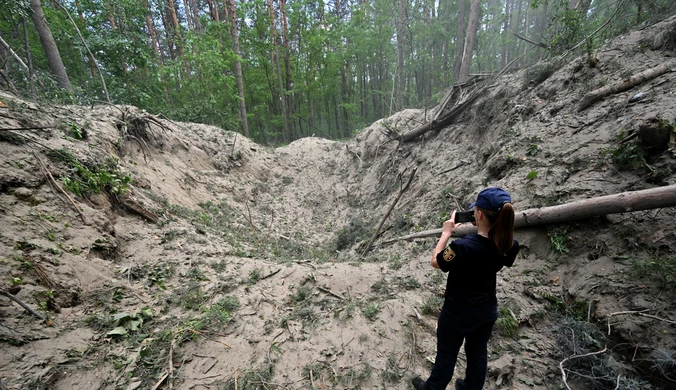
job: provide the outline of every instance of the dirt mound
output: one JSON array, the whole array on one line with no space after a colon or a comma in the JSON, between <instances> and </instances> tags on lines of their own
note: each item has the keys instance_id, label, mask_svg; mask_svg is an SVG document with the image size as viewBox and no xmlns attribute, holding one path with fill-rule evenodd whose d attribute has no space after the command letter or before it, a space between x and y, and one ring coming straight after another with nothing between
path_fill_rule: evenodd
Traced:
<instances>
[{"instance_id":1,"label":"dirt mound","mask_svg":"<svg viewBox=\"0 0 676 390\"><path fill-rule=\"evenodd\" d=\"M445 284L444 276L428 266L436 238L380 246L365 256L360 251L415 166L417 174L384 226L379 241L439 226L458 205L466 207L483 187L497 185L510 190L518 209L548 206L585 198L675 183L676 73L669 72L629 90L608 96L579 112L579 100L589 92L670 60L675 53L669 39L676 25L674 18L608 42L596 54L593 68L586 57L544 63L500 78L450 125L406 144L396 138L430 119L433 112L409 109L372 124L347 143L308 137L276 149L259 146L240 136L212 126L173 122L127 106L59 107L40 105L1 93L0 127L37 129L0 131L0 270L5 276L0 286L49 321L43 323L9 298L0 298L0 377L7 388L91 389L183 388L407 388L411 375L428 373L435 350L435 324ZM561 361L572 388L674 388L676 361L674 303L676 272L676 212L673 208L599 217L563 225L520 230L516 235L524 248L515 266L499 274L500 317L490 347L490 388L550 388L562 386ZM461 358L455 375L462 376L465 362Z\"/></svg>"}]
</instances>

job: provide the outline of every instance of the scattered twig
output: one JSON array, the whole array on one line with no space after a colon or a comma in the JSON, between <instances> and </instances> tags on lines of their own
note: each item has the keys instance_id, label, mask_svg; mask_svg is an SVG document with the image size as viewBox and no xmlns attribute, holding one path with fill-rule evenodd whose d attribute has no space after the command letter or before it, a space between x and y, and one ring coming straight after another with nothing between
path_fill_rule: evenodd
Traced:
<instances>
[{"instance_id":1,"label":"scattered twig","mask_svg":"<svg viewBox=\"0 0 676 390\"><path fill-rule=\"evenodd\" d=\"M166 372L159 380L151 389L152 390L157 390L168 377L169 376L169 372Z\"/></svg>"},{"instance_id":2,"label":"scattered twig","mask_svg":"<svg viewBox=\"0 0 676 390\"><path fill-rule=\"evenodd\" d=\"M171 343L168 360L169 370L168 380L169 390L173 389L173 357L174 345L174 341L173 338Z\"/></svg>"},{"instance_id":3,"label":"scattered twig","mask_svg":"<svg viewBox=\"0 0 676 390\"><path fill-rule=\"evenodd\" d=\"M397 196L388 209L378 225L375 231L368 244L361 254L366 255L370 250L374 242L378 236L383 225L400 199L403 194L410 186L417 171L417 166L412 171L407 182L400 190Z\"/></svg>"},{"instance_id":4,"label":"scattered twig","mask_svg":"<svg viewBox=\"0 0 676 390\"><path fill-rule=\"evenodd\" d=\"M260 280L264 280L273 276L281 271L281 267L267 275L260 278Z\"/></svg>"},{"instance_id":5,"label":"scattered twig","mask_svg":"<svg viewBox=\"0 0 676 390\"><path fill-rule=\"evenodd\" d=\"M51 173L46 166L38 156L34 154L43 169L45 174L51 181L68 199L75 209L79 214L84 224L87 224L85 217L81 211L70 196L61 188L53 177Z\"/></svg>"},{"instance_id":6,"label":"scattered twig","mask_svg":"<svg viewBox=\"0 0 676 390\"><path fill-rule=\"evenodd\" d=\"M567 383L567 375L563 366L565 362L574 359L601 354L607 351L607 347L604 347L604 349L600 351L584 354L571 356L563 360L559 363L559 367L562 375L562 379L565 386L568 390L572 390Z\"/></svg>"},{"instance_id":7,"label":"scattered twig","mask_svg":"<svg viewBox=\"0 0 676 390\"><path fill-rule=\"evenodd\" d=\"M608 314L608 318L609 320L612 316L623 315L628 315L628 314L641 316L665 322L674 325L676 325L676 321L675 321L644 313L649 310L647 309L639 311L624 311L612 313Z\"/></svg>"},{"instance_id":8,"label":"scattered twig","mask_svg":"<svg viewBox=\"0 0 676 390\"><path fill-rule=\"evenodd\" d=\"M46 321L46 318L41 314L32 309L23 302L10 293L4 289L0 289L0 294L4 295L21 306L27 311L31 314L38 318L42 321Z\"/></svg>"},{"instance_id":9,"label":"scattered twig","mask_svg":"<svg viewBox=\"0 0 676 390\"><path fill-rule=\"evenodd\" d=\"M347 299L343 296L330 290L330 289L321 286L317 286L317 288L321 291L333 296L342 300L343 300Z\"/></svg>"}]
</instances>

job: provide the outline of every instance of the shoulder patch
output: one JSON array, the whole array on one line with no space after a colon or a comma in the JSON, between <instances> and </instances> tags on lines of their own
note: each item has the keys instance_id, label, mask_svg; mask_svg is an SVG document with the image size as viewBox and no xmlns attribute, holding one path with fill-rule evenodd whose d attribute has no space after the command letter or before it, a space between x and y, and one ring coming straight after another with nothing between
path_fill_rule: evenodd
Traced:
<instances>
[{"instance_id":1,"label":"shoulder patch","mask_svg":"<svg viewBox=\"0 0 676 390\"><path fill-rule=\"evenodd\" d=\"M443 257L445 261L449 261L453 260L456 256L456 254L453 250L450 245L446 247L443 253Z\"/></svg>"}]
</instances>

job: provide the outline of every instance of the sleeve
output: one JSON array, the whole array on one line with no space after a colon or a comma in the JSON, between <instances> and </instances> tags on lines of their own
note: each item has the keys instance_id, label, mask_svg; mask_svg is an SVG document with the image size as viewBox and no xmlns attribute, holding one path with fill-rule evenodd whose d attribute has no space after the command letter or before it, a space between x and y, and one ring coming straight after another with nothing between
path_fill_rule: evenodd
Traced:
<instances>
[{"instance_id":1,"label":"sleeve","mask_svg":"<svg viewBox=\"0 0 676 390\"><path fill-rule=\"evenodd\" d=\"M507 252L504 256L503 263L505 266L510 267L513 265L520 248L518 242L515 238L514 241L513 245Z\"/></svg>"},{"instance_id":2,"label":"sleeve","mask_svg":"<svg viewBox=\"0 0 676 390\"><path fill-rule=\"evenodd\" d=\"M436 259L440 269L444 272L448 272L457 267L459 262L457 257L461 257L462 249L461 251L461 246L458 245L457 241L453 241L442 251L438 253Z\"/></svg>"}]
</instances>

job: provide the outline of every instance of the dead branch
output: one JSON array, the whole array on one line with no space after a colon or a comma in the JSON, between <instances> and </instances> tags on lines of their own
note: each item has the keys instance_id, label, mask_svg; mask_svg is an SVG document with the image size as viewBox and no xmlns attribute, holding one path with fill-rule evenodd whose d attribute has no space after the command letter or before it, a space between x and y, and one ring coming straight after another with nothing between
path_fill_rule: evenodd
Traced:
<instances>
[{"instance_id":1,"label":"dead branch","mask_svg":"<svg viewBox=\"0 0 676 390\"><path fill-rule=\"evenodd\" d=\"M275 271L274 271L267 275L260 278L260 280L264 280L273 276L281 271L281 268L279 268Z\"/></svg>"},{"instance_id":2,"label":"dead branch","mask_svg":"<svg viewBox=\"0 0 676 390\"><path fill-rule=\"evenodd\" d=\"M406 192L412 182L416 172L418 171L416 166L411 173L407 182L405 186L401 188L397 196L393 202L390 206L378 225L371 239L366 247L363 252L364 255L369 252L374 242L379 235L383 225L400 199L404 192Z\"/></svg>"},{"instance_id":3,"label":"dead branch","mask_svg":"<svg viewBox=\"0 0 676 390\"><path fill-rule=\"evenodd\" d=\"M51 173L46 166L38 156L34 154L41 166L45 174L62 194L66 196L72 205L79 214L84 224L87 224L85 217L81 211L70 196L62 189L53 177Z\"/></svg>"},{"instance_id":4,"label":"dead branch","mask_svg":"<svg viewBox=\"0 0 676 390\"><path fill-rule=\"evenodd\" d=\"M16 60L24 69L28 70L27 66L22 60L11 48L1 36L0 37L0 44L5 47Z\"/></svg>"},{"instance_id":5,"label":"dead branch","mask_svg":"<svg viewBox=\"0 0 676 390\"><path fill-rule=\"evenodd\" d=\"M534 41L528 38L521 35L514 31L512 31L512 35L519 39L520 39L529 43L530 43L535 46L544 48L545 49L550 50L551 48L549 45L539 42Z\"/></svg>"},{"instance_id":6,"label":"dead branch","mask_svg":"<svg viewBox=\"0 0 676 390\"><path fill-rule=\"evenodd\" d=\"M327 288L319 286L317 286L318 289L323 292L333 296L342 300L346 300L344 299L346 298L339 294L334 292Z\"/></svg>"},{"instance_id":7,"label":"dead branch","mask_svg":"<svg viewBox=\"0 0 676 390\"><path fill-rule=\"evenodd\" d=\"M155 384L151 389L152 390L157 390L162 384L169 376L169 372L167 372L163 374L163 375Z\"/></svg>"},{"instance_id":8,"label":"dead branch","mask_svg":"<svg viewBox=\"0 0 676 390\"><path fill-rule=\"evenodd\" d=\"M621 315L636 315L640 316L657 320L668 323L672 325L676 325L676 321L675 321L644 313L648 310L644 310L640 311L624 311L616 312L608 314L608 319L609 319L614 316Z\"/></svg>"},{"instance_id":9,"label":"dead branch","mask_svg":"<svg viewBox=\"0 0 676 390\"><path fill-rule=\"evenodd\" d=\"M347 151L355 156L359 160L360 164L360 167L363 163L363 162L359 155L355 152L351 150L350 149L348 145L346 144L345 146Z\"/></svg>"},{"instance_id":10,"label":"dead branch","mask_svg":"<svg viewBox=\"0 0 676 390\"><path fill-rule=\"evenodd\" d=\"M157 223L158 219L157 215L147 209L129 195L124 195L117 198L120 204L121 204L130 210L140 215L145 218L149 221L153 223Z\"/></svg>"},{"instance_id":11,"label":"dead branch","mask_svg":"<svg viewBox=\"0 0 676 390\"><path fill-rule=\"evenodd\" d=\"M549 207L530 209L523 211L515 212L515 228L568 222L603 215L637 211L676 206L676 184L644 190L633 191L581 200L565 204ZM436 237L441 234L442 229L434 229L396 238L383 242L381 246L404 240L410 240L419 238ZM462 225L453 233L453 237L462 237L476 232L476 226Z\"/></svg>"},{"instance_id":12,"label":"dead branch","mask_svg":"<svg viewBox=\"0 0 676 390\"><path fill-rule=\"evenodd\" d=\"M567 383L567 375L563 366L565 362L574 359L596 355L601 354L607 351L607 347L604 347L604 349L600 351L585 354L572 356L565 359L559 363L559 367L561 371L562 375L562 379L564 384L568 390L571 390Z\"/></svg>"},{"instance_id":13,"label":"dead branch","mask_svg":"<svg viewBox=\"0 0 676 390\"><path fill-rule=\"evenodd\" d=\"M414 129L411 131L404 134L399 137L400 142L409 142L429 131L451 124L457 116L463 112L491 87L489 86L481 88L464 101L455 106L452 110L445 114L437 121L431 121Z\"/></svg>"},{"instance_id":14,"label":"dead branch","mask_svg":"<svg viewBox=\"0 0 676 390\"><path fill-rule=\"evenodd\" d=\"M584 96L580 102L578 109L578 112L582 111L590 106L597 101L609 95L626 91L638 85L656 78L666 73L670 72L672 67L676 66L676 61L672 61L665 63L636 74L627 79L602 87L590 92Z\"/></svg>"},{"instance_id":15,"label":"dead branch","mask_svg":"<svg viewBox=\"0 0 676 390\"><path fill-rule=\"evenodd\" d=\"M43 322L46 321L46 317L32 309L23 302L17 298L9 292L4 289L0 289L0 294L4 295L10 299L18 304L31 314L38 318Z\"/></svg>"},{"instance_id":16,"label":"dead branch","mask_svg":"<svg viewBox=\"0 0 676 390\"><path fill-rule=\"evenodd\" d=\"M168 385L170 390L174 389L173 388L173 357L174 345L174 341L172 338L168 359L169 370L168 377Z\"/></svg>"}]
</instances>

